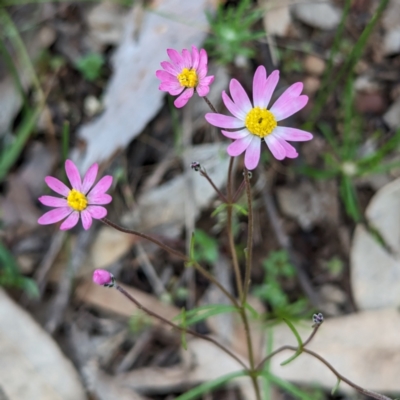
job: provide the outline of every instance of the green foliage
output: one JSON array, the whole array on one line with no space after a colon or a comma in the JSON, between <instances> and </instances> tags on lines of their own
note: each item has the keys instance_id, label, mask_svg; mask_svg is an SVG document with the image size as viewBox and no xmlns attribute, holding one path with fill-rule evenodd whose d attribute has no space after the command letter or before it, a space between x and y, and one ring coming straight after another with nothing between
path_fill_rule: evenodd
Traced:
<instances>
[{"instance_id":1,"label":"green foliage","mask_svg":"<svg viewBox=\"0 0 400 400\"><path fill-rule=\"evenodd\" d=\"M300 171L314 178L321 179L337 178L339 182L339 193L344 205L347 215L357 222L363 220L353 179L384 172L400 166L400 162L386 162L384 158L400 147L400 128L387 142L382 143L382 132L376 132L370 140L374 142L376 148L364 155L360 151L365 143L365 128L363 120L354 108L353 78L351 75L346 82L341 112L337 126L339 132L335 133L333 127L323 121L317 126L327 141L331 150L322 154L324 164L323 168L316 168L310 167L300 168Z\"/></svg>"},{"instance_id":2,"label":"green foliage","mask_svg":"<svg viewBox=\"0 0 400 400\"><path fill-rule=\"evenodd\" d=\"M227 383L232 380L247 375L247 371L237 371L239 372L234 372L223 376L211 381L201 384L190 390L184 394L179 396L174 399L176 400L190 400L199 398L205 394L213 391Z\"/></svg>"},{"instance_id":3,"label":"green foliage","mask_svg":"<svg viewBox=\"0 0 400 400\"><path fill-rule=\"evenodd\" d=\"M268 303L272 310L271 314L276 317L289 319L296 318L300 315L305 312L307 305L306 299L301 299L291 303L289 298L282 288L281 281L295 277L296 272L289 260L287 252L283 250L271 252L267 259L263 263L263 267L265 271L264 283L255 287L253 291L253 294Z\"/></svg>"},{"instance_id":4,"label":"green foliage","mask_svg":"<svg viewBox=\"0 0 400 400\"><path fill-rule=\"evenodd\" d=\"M189 310L184 310L174 318L174 320L178 322L181 327L185 327L193 325L205 320L208 318L221 314L234 312L238 311L236 307L230 305L218 304L212 304L208 305L202 306Z\"/></svg>"},{"instance_id":5,"label":"green foliage","mask_svg":"<svg viewBox=\"0 0 400 400\"><path fill-rule=\"evenodd\" d=\"M18 266L13 256L0 240L0 286L20 289L24 291L29 297L33 298L37 298L39 295L39 291L37 286L35 282L31 279L24 277L19 271Z\"/></svg>"},{"instance_id":6,"label":"green foliage","mask_svg":"<svg viewBox=\"0 0 400 400\"><path fill-rule=\"evenodd\" d=\"M218 258L218 244L216 239L210 236L202 230L196 229L194 236L193 243L193 251L194 259L198 262L206 262L211 264L216 262Z\"/></svg>"},{"instance_id":7,"label":"green foliage","mask_svg":"<svg viewBox=\"0 0 400 400\"><path fill-rule=\"evenodd\" d=\"M96 80L101 76L103 68L105 61L103 55L96 53L90 53L84 56L83 56L77 61L75 65L76 69L80 72L87 81L92 82Z\"/></svg>"},{"instance_id":8,"label":"green foliage","mask_svg":"<svg viewBox=\"0 0 400 400\"><path fill-rule=\"evenodd\" d=\"M231 62L239 55L248 58L254 57L254 50L248 46L250 42L265 36L264 32L252 33L252 28L256 21L260 19L262 14L260 10L251 10L251 0L241 0L237 6L229 6L225 9L222 4L219 6L215 17L207 14L211 29L212 34L206 39L205 46L209 54L217 58L221 63L226 64Z\"/></svg>"},{"instance_id":9,"label":"green foliage","mask_svg":"<svg viewBox=\"0 0 400 400\"><path fill-rule=\"evenodd\" d=\"M136 333L140 332L149 327L152 326L152 322L149 316L140 310L137 310L130 318L128 322L129 328L132 332L132 333Z\"/></svg>"}]
</instances>

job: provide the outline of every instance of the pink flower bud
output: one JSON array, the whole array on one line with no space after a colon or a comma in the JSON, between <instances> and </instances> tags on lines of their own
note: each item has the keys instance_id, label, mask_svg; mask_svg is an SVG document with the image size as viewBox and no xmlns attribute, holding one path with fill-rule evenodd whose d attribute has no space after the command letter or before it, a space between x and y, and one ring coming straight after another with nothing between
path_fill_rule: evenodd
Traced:
<instances>
[{"instance_id":1,"label":"pink flower bud","mask_svg":"<svg viewBox=\"0 0 400 400\"><path fill-rule=\"evenodd\" d=\"M96 269L93 273L93 282L98 285L109 287L115 286L114 285L114 278L112 274L106 270L102 269Z\"/></svg>"}]
</instances>

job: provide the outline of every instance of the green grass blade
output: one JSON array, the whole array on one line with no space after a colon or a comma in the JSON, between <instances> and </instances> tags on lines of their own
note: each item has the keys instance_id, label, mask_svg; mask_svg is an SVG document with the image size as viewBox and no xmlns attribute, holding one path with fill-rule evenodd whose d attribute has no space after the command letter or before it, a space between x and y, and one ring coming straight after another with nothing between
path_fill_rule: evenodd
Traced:
<instances>
[{"instance_id":1,"label":"green grass blade","mask_svg":"<svg viewBox=\"0 0 400 400\"><path fill-rule=\"evenodd\" d=\"M329 76L329 80L326 86L327 87L320 91L321 93L319 97L316 101L316 104L310 116L310 121L307 125L307 129L312 129L320 114L325 106L328 99L333 90L338 86L338 84L345 75L352 71L362 54L369 38L375 26L389 2L389 0L381 0L376 11L364 29L349 56L344 64L336 75L334 79L331 79L331 73Z\"/></svg>"},{"instance_id":2,"label":"green grass blade","mask_svg":"<svg viewBox=\"0 0 400 400\"><path fill-rule=\"evenodd\" d=\"M247 375L247 371L239 371L237 372L231 373L218 378L212 381L204 383L175 398L175 400L189 400L196 399L203 395L203 394L211 392L216 389L220 387L233 379Z\"/></svg>"},{"instance_id":3,"label":"green grass blade","mask_svg":"<svg viewBox=\"0 0 400 400\"><path fill-rule=\"evenodd\" d=\"M0 182L4 180L7 174L10 169L14 164L22 152L27 141L34 130L36 125L37 118L38 118L43 107L44 106L40 105L34 110L27 113L24 118L17 130L16 137L15 141L0 154Z\"/></svg>"},{"instance_id":4,"label":"green grass blade","mask_svg":"<svg viewBox=\"0 0 400 400\"><path fill-rule=\"evenodd\" d=\"M345 205L346 212L355 222L359 222L361 219L361 215L358 204L358 200L356 192L353 184L351 180L347 175L343 175L341 180L340 189L340 193L343 201Z\"/></svg>"},{"instance_id":5,"label":"green grass blade","mask_svg":"<svg viewBox=\"0 0 400 400\"><path fill-rule=\"evenodd\" d=\"M290 394L297 399L304 400L314 400L314 398L307 393L289 382L277 377L274 375L270 373L263 373L262 376L266 379L267 379L272 383L286 391L286 392Z\"/></svg>"}]
</instances>

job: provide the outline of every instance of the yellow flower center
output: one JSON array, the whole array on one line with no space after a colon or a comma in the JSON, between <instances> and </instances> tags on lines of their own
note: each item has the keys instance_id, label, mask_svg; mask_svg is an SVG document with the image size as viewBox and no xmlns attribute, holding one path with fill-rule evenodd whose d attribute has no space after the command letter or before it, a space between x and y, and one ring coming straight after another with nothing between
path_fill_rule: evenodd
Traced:
<instances>
[{"instance_id":1,"label":"yellow flower center","mask_svg":"<svg viewBox=\"0 0 400 400\"><path fill-rule=\"evenodd\" d=\"M86 196L82 193L74 189L72 189L69 193L67 198L67 202L70 207L77 211L83 211L87 206L88 202Z\"/></svg>"},{"instance_id":2,"label":"yellow flower center","mask_svg":"<svg viewBox=\"0 0 400 400\"><path fill-rule=\"evenodd\" d=\"M262 138L272 133L272 131L277 127L277 122L274 116L270 111L263 108L258 107L254 107L246 116L245 121L245 125L248 130L253 134L258 136Z\"/></svg>"},{"instance_id":3,"label":"yellow flower center","mask_svg":"<svg viewBox=\"0 0 400 400\"><path fill-rule=\"evenodd\" d=\"M192 88L196 86L197 86L198 81L198 77L196 72L194 69L190 69L184 68L180 74L179 73L177 77L178 79L180 84L185 87Z\"/></svg>"}]
</instances>

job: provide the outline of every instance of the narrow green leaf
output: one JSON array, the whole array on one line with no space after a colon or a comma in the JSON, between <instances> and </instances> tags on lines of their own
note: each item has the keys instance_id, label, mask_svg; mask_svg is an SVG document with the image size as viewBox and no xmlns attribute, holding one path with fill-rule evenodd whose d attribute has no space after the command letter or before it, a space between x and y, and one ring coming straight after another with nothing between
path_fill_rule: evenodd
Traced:
<instances>
[{"instance_id":1,"label":"narrow green leaf","mask_svg":"<svg viewBox=\"0 0 400 400\"><path fill-rule=\"evenodd\" d=\"M189 400L196 399L203 395L203 394L211 392L216 389L230 381L236 378L248 375L246 371L239 371L237 372L231 373L218 378L212 381L207 382L202 384L175 398L175 400Z\"/></svg>"},{"instance_id":2,"label":"narrow green leaf","mask_svg":"<svg viewBox=\"0 0 400 400\"><path fill-rule=\"evenodd\" d=\"M331 395L333 396L338 389L340 385L341 381L342 380L338 379L336 385L332 388Z\"/></svg>"}]
</instances>

